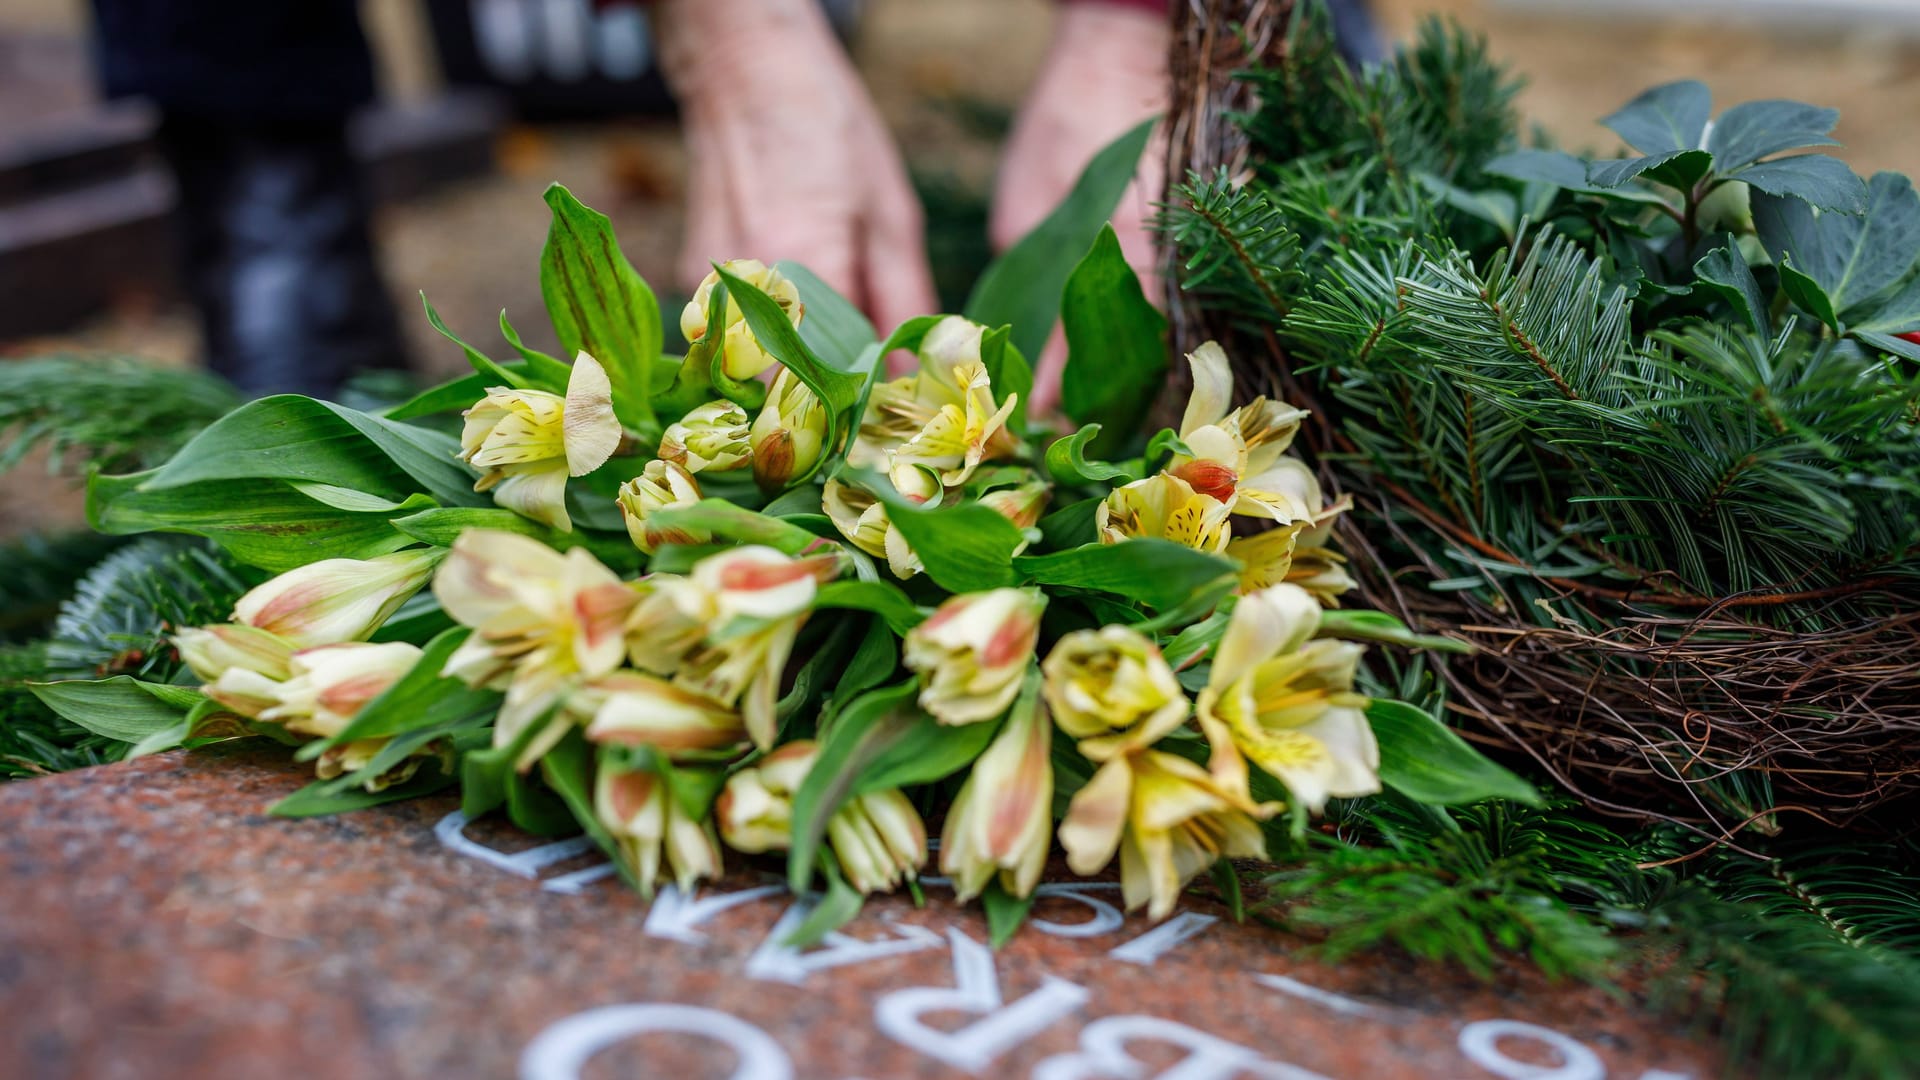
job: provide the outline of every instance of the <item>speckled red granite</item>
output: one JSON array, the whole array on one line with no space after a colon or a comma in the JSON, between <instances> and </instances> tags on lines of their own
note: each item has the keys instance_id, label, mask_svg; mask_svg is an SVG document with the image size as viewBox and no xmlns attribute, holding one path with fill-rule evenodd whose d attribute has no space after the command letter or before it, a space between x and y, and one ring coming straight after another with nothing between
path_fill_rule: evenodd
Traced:
<instances>
[{"instance_id":1,"label":"speckled red granite","mask_svg":"<svg viewBox=\"0 0 1920 1080\"><path fill-rule=\"evenodd\" d=\"M722 1011L760 1028L782 1047L796 1077L832 1080L967 1076L881 1031L875 1003L891 990L954 985L953 959L943 947L816 972L800 986L748 978L744 966L790 901L783 895L742 903L698 928L706 939L692 944L645 934L646 903L611 880L565 896L443 847L433 828L456 804L444 796L331 818L284 821L264 811L307 777L276 748L229 746L0 786L0 1077L45 1078L514 1077L524 1069L528 1044L549 1025L595 1006L670 1001ZM1011 1003L1056 976L1086 989L1085 1004L994 1059L981 1075L1025 1078L1051 1056L1051 1076L1123 1076L1066 1067L1087 1023L1131 1013L1187 1025L1255 1051L1275 1064L1237 1076L1494 1077L1460 1050L1461 1030L1474 1020L1511 1019L1549 1027L1586 1045L1616 1080L1637 1080L1652 1069L1703 1080L1719 1072L1716 1054L1603 991L1550 985L1530 970L1513 970L1494 985L1382 955L1330 967L1307 960L1297 939L1220 920L1147 966L1110 960L1107 951L1148 929L1134 918L1118 931L1074 939L1027 930L994 957L1002 998ZM582 1077L703 1079L736 1076L736 1053L692 1034L658 1033L626 1037L591 1057ZM903 897L876 900L847 931L857 938L888 937L903 923L987 939L983 918L934 886L923 909ZM1182 1050L1144 1038L1127 1044L1148 1077L1180 1060ZM1253 982L1260 971L1349 998L1349 1006L1290 995ZM537 844L502 825L480 821L466 835L509 852ZM1512 1058L1550 1067L1564 1060L1522 1037L1497 1043ZM1055 897L1035 911L1062 924L1085 919L1087 908ZM742 866L717 892L766 883L764 872ZM928 1013L931 1025L953 1031L977 1018L960 1012ZM544 871L548 877L598 861L586 855ZM1189 899L1186 910L1221 915L1203 900Z\"/></svg>"}]
</instances>

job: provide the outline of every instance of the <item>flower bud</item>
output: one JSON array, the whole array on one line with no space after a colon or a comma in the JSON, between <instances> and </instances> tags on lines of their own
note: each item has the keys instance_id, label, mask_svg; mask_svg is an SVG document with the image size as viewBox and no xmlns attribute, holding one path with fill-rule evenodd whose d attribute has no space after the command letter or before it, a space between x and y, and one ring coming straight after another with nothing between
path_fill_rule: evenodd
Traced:
<instances>
[{"instance_id":1,"label":"flower bud","mask_svg":"<svg viewBox=\"0 0 1920 1080\"><path fill-rule=\"evenodd\" d=\"M953 596L905 637L903 658L907 667L920 673L922 685L918 704L942 723L956 725L991 720L1005 712L1019 691L1021 681L1032 661L1046 596L1033 589L1006 588Z\"/></svg>"},{"instance_id":2,"label":"flower bud","mask_svg":"<svg viewBox=\"0 0 1920 1080\"><path fill-rule=\"evenodd\" d=\"M977 760L950 808L941 840L940 868L951 880L961 903L979 894L997 874L1004 891L1017 898L1030 895L1038 882L1049 852L1052 822L1053 775L1050 760L1051 727L1041 708L1016 706L1007 723Z\"/></svg>"},{"instance_id":3,"label":"flower bud","mask_svg":"<svg viewBox=\"0 0 1920 1080\"><path fill-rule=\"evenodd\" d=\"M752 335L736 299L729 294L723 319L723 367L726 375L736 381L757 377L775 362ZM729 273L750 283L772 298L796 327L801 321L805 312L796 285L777 270L751 258L727 261L723 266ZM709 307L713 290L720 280L717 270L705 277L682 312L680 322L682 334L690 344L704 339L709 323Z\"/></svg>"},{"instance_id":4,"label":"flower bud","mask_svg":"<svg viewBox=\"0 0 1920 1080\"><path fill-rule=\"evenodd\" d=\"M840 557L834 554L794 557L763 545L744 545L707 556L694 566L689 580L712 599L714 617L722 623L737 617L765 620L801 615L810 609L819 585L834 580L841 568Z\"/></svg>"},{"instance_id":5,"label":"flower bud","mask_svg":"<svg viewBox=\"0 0 1920 1080\"><path fill-rule=\"evenodd\" d=\"M792 800L817 756L817 743L801 740L782 745L759 759L753 766L732 774L716 803L715 815L724 841L740 852L754 854L787 849L791 846Z\"/></svg>"},{"instance_id":6,"label":"flower bud","mask_svg":"<svg viewBox=\"0 0 1920 1080\"><path fill-rule=\"evenodd\" d=\"M828 820L826 835L848 883L863 894L889 890L906 880L912 880L928 857L925 827L913 805L897 788L853 796Z\"/></svg>"},{"instance_id":7,"label":"flower bud","mask_svg":"<svg viewBox=\"0 0 1920 1080\"><path fill-rule=\"evenodd\" d=\"M617 853L630 870L643 896L652 897L663 861L681 891L690 891L699 879L717 877L721 871L721 856L710 822L690 818L669 789L666 778L648 771L619 772L602 764L595 781L595 815L614 840Z\"/></svg>"},{"instance_id":8,"label":"flower bud","mask_svg":"<svg viewBox=\"0 0 1920 1080\"><path fill-rule=\"evenodd\" d=\"M586 737L597 743L652 747L670 758L683 752L725 750L745 745L746 732L738 712L655 676L621 671L590 681L572 694L565 707L569 715L587 720Z\"/></svg>"},{"instance_id":9,"label":"flower bud","mask_svg":"<svg viewBox=\"0 0 1920 1080\"><path fill-rule=\"evenodd\" d=\"M348 773L358 772L370 765L375 757L391 743L392 737L385 736L351 741L328 749L315 761L316 776L322 780L329 780ZM370 793L376 793L405 782L412 778L421 766L430 760L437 760L443 773L452 774L454 753L447 740L435 740L408 755L397 764L377 775L365 778L360 786Z\"/></svg>"},{"instance_id":10,"label":"flower bud","mask_svg":"<svg viewBox=\"0 0 1920 1080\"><path fill-rule=\"evenodd\" d=\"M693 409L665 429L659 448L659 457L684 467L690 473L729 471L746 464L750 455L749 436L749 421L744 409L732 401L716 400Z\"/></svg>"},{"instance_id":11,"label":"flower bud","mask_svg":"<svg viewBox=\"0 0 1920 1080\"><path fill-rule=\"evenodd\" d=\"M473 490L492 493L499 505L563 531L571 531L571 521L564 504L566 477L584 475L602 465L619 445L623 433L612 409L610 382L602 366L584 351L576 356L565 397L545 391L490 387L482 401L466 411L461 438L461 458L483 472Z\"/></svg>"},{"instance_id":12,"label":"flower bud","mask_svg":"<svg viewBox=\"0 0 1920 1080\"><path fill-rule=\"evenodd\" d=\"M686 656L702 642L707 624L713 617L711 599L684 578L672 575L656 574L634 583L633 588L640 597L626 623L629 661L638 669L657 675L669 676L675 673Z\"/></svg>"},{"instance_id":13,"label":"flower bud","mask_svg":"<svg viewBox=\"0 0 1920 1080\"><path fill-rule=\"evenodd\" d=\"M339 734L363 707L411 671L423 653L418 647L401 642L375 643L354 642L306 649L292 654L289 678L279 686L276 704L258 713L258 720L278 723L294 734L328 737Z\"/></svg>"},{"instance_id":14,"label":"flower bud","mask_svg":"<svg viewBox=\"0 0 1920 1080\"><path fill-rule=\"evenodd\" d=\"M235 618L238 622L274 634L297 649L362 640L370 636L427 581L442 553L435 549L401 551L369 560L327 559L288 571L254 588L236 601Z\"/></svg>"},{"instance_id":15,"label":"flower bud","mask_svg":"<svg viewBox=\"0 0 1920 1080\"><path fill-rule=\"evenodd\" d=\"M288 662L294 651L292 644L271 633L248 625L228 623L196 628L181 629L172 636L172 641L182 660L203 682L214 682L230 669L249 671L276 681L289 677Z\"/></svg>"},{"instance_id":16,"label":"flower bud","mask_svg":"<svg viewBox=\"0 0 1920 1080\"><path fill-rule=\"evenodd\" d=\"M795 478L807 475L821 456L826 430L826 412L816 395L784 366L773 379L766 404L751 426L752 466L756 482L765 492L779 491Z\"/></svg>"},{"instance_id":17,"label":"flower bud","mask_svg":"<svg viewBox=\"0 0 1920 1080\"><path fill-rule=\"evenodd\" d=\"M915 876L928 854L924 824L910 802L895 788L851 797L829 818L824 838L849 883L864 894L887 889ZM819 755L817 743L802 739L782 746L730 777L714 808L725 841L738 851L753 853L787 849L791 844L793 798Z\"/></svg>"},{"instance_id":18,"label":"flower bud","mask_svg":"<svg viewBox=\"0 0 1920 1080\"><path fill-rule=\"evenodd\" d=\"M979 502L1005 517L1019 529L1024 530L1035 527L1049 502L1050 486L1043 481L1035 480L1016 487L996 489L981 496Z\"/></svg>"},{"instance_id":19,"label":"flower bud","mask_svg":"<svg viewBox=\"0 0 1920 1080\"><path fill-rule=\"evenodd\" d=\"M691 545L709 542L712 536L703 530L669 528L649 523L648 518L664 509L697 504L702 497L698 483L690 472L676 463L655 459L646 465L641 475L623 483L616 496L631 540L643 553L652 554L661 546L669 544Z\"/></svg>"},{"instance_id":20,"label":"flower bud","mask_svg":"<svg viewBox=\"0 0 1920 1080\"><path fill-rule=\"evenodd\" d=\"M1149 746L1184 722L1190 706L1174 673L1152 641L1133 629L1116 625L1094 630L1077 630L1062 637L1043 663L1044 693L1056 725L1079 740L1082 754L1096 763Z\"/></svg>"}]
</instances>

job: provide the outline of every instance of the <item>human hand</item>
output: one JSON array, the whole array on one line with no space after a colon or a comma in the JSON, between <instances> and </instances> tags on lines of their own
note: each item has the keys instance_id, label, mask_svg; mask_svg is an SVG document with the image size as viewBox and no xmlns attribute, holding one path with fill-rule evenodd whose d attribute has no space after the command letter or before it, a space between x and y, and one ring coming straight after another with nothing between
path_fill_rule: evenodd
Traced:
<instances>
[{"instance_id":1,"label":"human hand","mask_svg":"<svg viewBox=\"0 0 1920 1080\"><path fill-rule=\"evenodd\" d=\"M710 262L736 258L798 260L867 313L883 335L905 319L938 309L924 247L922 211L894 145L858 76L813 0L667 0L654 9L663 69L681 104L690 162L687 232L677 273L690 290L710 271Z\"/></svg>"},{"instance_id":2,"label":"human hand","mask_svg":"<svg viewBox=\"0 0 1920 1080\"><path fill-rule=\"evenodd\" d=\"M996 248L1004 250L1039 223L1064 198L1096 152L1147 117L1165 109L1171 36L1165 18L1136 8L1070 2L1060 7L1043 70L1019 113L999 170L990 222L990 236ZM1165 186L1157 135L1111 220L1128 261L1138 273L1149 297L1158 298L1154 245L1145 225ZM1044 413L1057 407L1066 353L1063 335L1057 328L1038 362L1030 409Z\"/></svg>"}]
</instances>

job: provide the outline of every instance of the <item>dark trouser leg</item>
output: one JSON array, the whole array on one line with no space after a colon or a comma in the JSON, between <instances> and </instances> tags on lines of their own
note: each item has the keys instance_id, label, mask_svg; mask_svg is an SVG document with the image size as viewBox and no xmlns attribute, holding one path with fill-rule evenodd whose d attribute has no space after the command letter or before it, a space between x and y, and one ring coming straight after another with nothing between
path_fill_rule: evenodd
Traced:
<instances>
[{"instance_id":1,"label":"dark trouser leg","mask_svg":"<svg viewBox=\"0 0 1920 1080\"><path fill-rule=\"evenodd\" d=\"M159 139L178 179L189 292L202 318L208 366L254 395L287 392L329 397L357 369L405 367L405 356L394 312L376 265L368 226L369 204L339 122L238 125L169 114Z\"/></svg>"}]
</instances>

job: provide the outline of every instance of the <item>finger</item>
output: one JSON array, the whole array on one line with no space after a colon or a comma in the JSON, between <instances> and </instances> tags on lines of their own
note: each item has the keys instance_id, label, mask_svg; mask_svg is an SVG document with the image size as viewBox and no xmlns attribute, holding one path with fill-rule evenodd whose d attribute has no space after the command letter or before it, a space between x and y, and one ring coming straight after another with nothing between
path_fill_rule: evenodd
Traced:
<instances>
[{"instance_id":1,"label":"finger","mask_svg":"<svg viewBox=\"0 0 1920 1080\"><path fill-rule=\"evenodd\" d=\"M738 227L733 208L735 202L723 184L729 171L716 159L720 149L711 129L691 122L686 129L688 164L686 228L677 265L677 276L682 287L691 293L710 271L712 263L736 257Z\"/></svg>"},{"instance_id":2,"label":"finger","mask_svg":"<svg viewBox=\"0 0 1920 1080\"><path fill-rule=\"evenodd\" d=\"M867 312L881 335L886 335L910 318L938 311L939 303L925 249L923 220L919 206L910 192L892 194L868 222L862 238L864 249L863 270L868 300Z\"/></svg>"}]
</instances>

